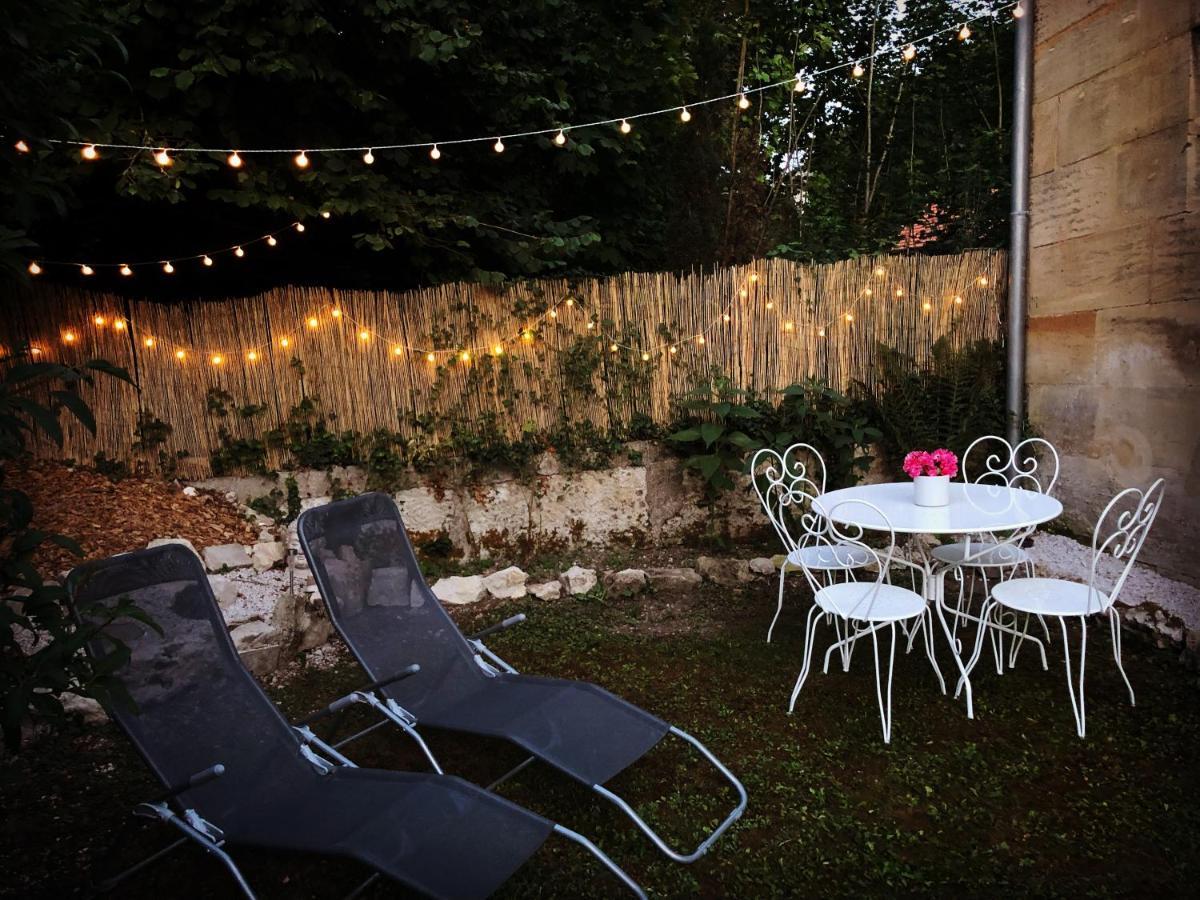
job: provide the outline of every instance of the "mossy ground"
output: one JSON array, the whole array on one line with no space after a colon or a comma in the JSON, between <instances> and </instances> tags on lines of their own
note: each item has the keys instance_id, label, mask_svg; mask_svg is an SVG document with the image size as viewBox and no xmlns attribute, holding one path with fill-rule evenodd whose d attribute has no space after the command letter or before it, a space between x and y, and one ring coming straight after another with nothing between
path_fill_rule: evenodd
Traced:
<instances>
[{"instance_id":1,"label":"mossy ground","mask_svg":"<svg viewBox=\"0 0 1200 900\"><path fill-rule=\"evenodd\" d=\"M802 601L793 594L772 645L763 641L775 591L764 581L741 593L706 586L692 595L509 603L467 613L465 628L525 609L531 621L491 641L493 648L522 670L592 680L694 733L735 769L751 795L745 817L700 862L684 867L660 857L617 811L550 769L532 766L498 790L510 798L591 837L657 897L889 896L1195 896L1200 859L1200 690L1174 654L1126 632L1126 667L1139 696L1131 709L1100 627L1090 632L1087 686L1088 738L1076 738L1059 650L1052 649L1047 673L1026 648L1015 670L998 677L988 664L976 672L976 720L967 720L963 704L941 695L921 652L896 658L893 743L882 744L869 647L861 647L849 673L814 671L791 717L784 711L801 653ZM4 852L0 856L0 892L17 896L76 897L88 893L89 878L134 802L158 789L117 729L70 726L44 738L3 770ZM670 739L611 784L680 845L693 844L733 803L732 795L685 746ZM261 897L332 897L345 895L367 873L347 861L240 850L234 854ZM504 897L621 897L621 888L582 851L554 837L502 891ZM206 897L230 895L230 885L220 868L189 848L157 865L114 893L119 897ZM513 746L429 731L430 743L447 770L485 784L524 758ZM305 670L272 693L289 715L306 712L362 681L349 660L328 671ZM396 731L379 731L351 746L360 765L424 769L411 743ZM166 832L149 824L117 842L116 862L128 863L166 843ZM347 735L367 721L355 711L326 732ZM943 643L939 658L948 681L951 663ZM384 883L369 896L403 895Z\"/></svg>"}]
</instances>

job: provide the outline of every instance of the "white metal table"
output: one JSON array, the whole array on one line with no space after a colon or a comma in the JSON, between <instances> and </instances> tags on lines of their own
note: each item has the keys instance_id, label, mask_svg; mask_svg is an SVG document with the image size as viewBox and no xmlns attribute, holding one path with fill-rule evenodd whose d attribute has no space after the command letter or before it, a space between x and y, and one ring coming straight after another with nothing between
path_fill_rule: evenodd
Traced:
<instances>
[{"instance_id":1,"label":"white metal table","mask_svg":"<svg viewBox=\"0 0 1200 900\"><path fill-rule=\"evenodd\" d=\"M1023 530L1057 517L1062 511L1062 504L1056 499L1043 493L1001 485L952 482L949 486L949 504L943 507L923 507L915 504L913 482L900 482L860 485L823 494L813 501L813 510L837 523L869 530L887 530L888 523L896 533L941 535L1012 534L1019 537ZM923 594L933 605L960 674L960 684L965 686L968 717L973 718L973 703L970 681L945 615L945 575L954 565L940 565L920 544L914 559L895 558L895 562L909 565L923 574ZM864 501L879 509L887 519L887 524L873 508L849 500ZM1006 541L1001 537L995 541L1002 544Z\"/></svg>"}]
</instances>

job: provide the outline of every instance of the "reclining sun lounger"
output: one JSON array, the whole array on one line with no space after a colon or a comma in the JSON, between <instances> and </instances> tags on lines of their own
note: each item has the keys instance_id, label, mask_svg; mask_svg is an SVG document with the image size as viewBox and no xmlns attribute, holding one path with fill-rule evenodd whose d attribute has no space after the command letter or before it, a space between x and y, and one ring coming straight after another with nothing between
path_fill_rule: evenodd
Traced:
<instances>
[{"instance_id":1,"label":"reclining sun lounger","mask_svg":"<svg viewBox=\"0 0 1200 900\"><path fill-rule=\"evenodd\" d=\"M368 882L382 875L436 898L486 897L506 881L555 832L584 846L640 897L641 888L587 839L465 781L444 775L360 769L322 742L301 739L312 731L289 724L240 662L199 559L182 545L168 545L81 565L68 577L71 596L84 617L124 597L134 601L162 629L162 634L132 619L110 624L88 650L98 660L115 651L114 638L130 649L130 658L118 672L137 710L117 704L109 711L167 790L162 796L139 805L134 812L169 825L183 834L176 842L107 882L109 887L190 840L221 861L247 897L254 894L225 848L231 845L300 851L354 858L376 870ZM417 672L417 666L405 666L379 680L393 683ZM336 710L350 701L344 697L327 708Z\"/></svg>"},{"instance_id":2,"label":"reclining sun lounger","mask_svg":"<svg viewBox=\"0 0 1200 900\"><path fill-rule=\"evenodd\" d=\"M456 627L423 578L394 501L385 494L369 493L307 510L298 520L298 536L334 625L372 680L413 662L421 666L421 679L392 683L381 689L394 714L413 725L417 724L506 739L524 748L532 756L492 784L492 788L536 759L559 769L622 809L664 854L681 863L697 860L742 813L747 801L745 789L726 767L694 737L594 685L581 682L521 675L486 647L480 638L525 619L519 615L468 639ZM691 852L676 852L620 797L604 785L659 743L669 732L691 744L725 776L738 794L738 803L718 827Z\"/></svg>"}]
</instances>

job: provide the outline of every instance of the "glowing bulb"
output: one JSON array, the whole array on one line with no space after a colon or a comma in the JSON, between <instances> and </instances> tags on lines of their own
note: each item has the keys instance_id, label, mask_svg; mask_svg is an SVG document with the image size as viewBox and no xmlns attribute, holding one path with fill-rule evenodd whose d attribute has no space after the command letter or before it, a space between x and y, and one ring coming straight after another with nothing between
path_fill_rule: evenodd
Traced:
<instances>
[{"instance_id":1,"label":"glowing bulb","mask_svg":"<svg viewBox=\"0 0 1200 900\"><path fill-rule=\"evenodd\" d=\"M288 348L290 345L290 340L287 336L280 339L279 344L281 348Z\"/></svg>"},{"instance_id":2,"label":"glowing bulb","mask_svg":"<svg viewBox=\"0 0 1200 900\"><path fill-rule=\"evenodd\" d=\"M294 158L294 164L301 169L307 168L310 163L305 151L301 150Z\"/></svg>"},{"instance_id":3,"label":"glowing bulb","mask_svg":"<svg viewBox=\"0 0 1200 900\"><path fill-rule=\"evenodd\" d=\"M618 345L614 343L610 345L609 349L611 353L616 353L618 350Z\"/></svg>"},{"instance_id":4,"label":"glowing bulb","mask_svg":"<svg viewBox=\"0 0 1200 900\"><path fill-rule=\"evenodd\" d=\"M364 163L368 165L374 164L375 158L370 148L364 154L362 158Z\"/></svg>"},{"instance_id":5,"label":"glowing bulb","mask_svg":"<svg viewBox=\"0 0 1200 900\"><path fill-rule=\"evenodd\" d=\"M107 319L102 315L96 315L93 320L95 325L98 327L105 327Z\"/></svg>"},{"instance_id":6,"label":"glowing bulb","mask_svg":"<svg viewBox=\"0 0 1200 900\"><path fill-rule=\"evenodd\" d=\"M236 150L228 155L226 159L227 165L236 169L242 167L243 163L242 159Z\"/></svg>"},{"instance_id":7,"label":"glowing bulb","mask_svg":"<svg viewBox=\"0 0 1200 900\"><path fill-rule=\"evenodd\" d=\"M493 355L498 356L502 356L504 353L504 346L498 344L493 347Z\"/></svg>"},{"instance_id":8,"label":"glowing bulb","mask_svg":"<svg viewBox=\"0 0 1200 900\"><path fill-rule=\"evenodd\" d=\"M748 296L748 292L746 288L741 288L738 293L739 299L746 299Z\"/></svg>"},{"instance_id":9,"label":"glowing bulb","mask_svg":"<svg viewBox=\"0 0 1200 900\"><path fill-rule=\"evenodd\" d=\"M701 335L697 337L697 343L700 345L704 345L706 342L705 336Z\"/></svg>"},{"instance_id":10,"label":"glowing bulb","mask_svg":"<svg viewBox=\"0 0 1200 900\"><path fill-rule=\"evenodd\" d=\"M86 276L94 275L94 269L90 266L85 264L80 267L81 273Z\"/></svg>"},{"instance_id":11,"label":"glowing bulb","mask_svg":"<svg viewBox=\"0 0 1200 900\"><path fill-rule=\"evenodd\" d=\"M740 109L744 110L749 108L751 104L749 99L745 92L743 91L740 96L737 104Z\"/></svg>"},{"instance_id":12,"label":"glowing bulb","mask_svg":"<svg viewBox=\"0 0 1200 900\"><path fill-rule=\"evenodd\" d=\"M632 128L631 124L626 120L622 118L619 128L622 133L627 134L631 132Z\"/></svg>"},{"instance_id":13,"label":"glowing bulb","mask_svg":"<svg viewBox=\"0 0 1200 900\"><path fill-rule=\"evenodd\" d=\"M171 262L168 261L163 263L162 269L164 273L169 274L174 273L175 269Z\"/></svg>"},{"instance_id":14,"label":"glowing bulb","mask_svg":"<svg viewBox=\"0 0 1200 900\"><path fill-rule=\"evenodd\" d=\"M685 123L690 122L692 118L692 115L686 107L682 107L680 114L680 120Z\"/></svg>"},{"instance_id":15,"label":"glowing bulb","mask_svg":"<svg viewBox=\"0 0 1200 900\"><path fill-rule=\"evenodd\" d=\"M392 351L393 355L398 357L403 355L403 348L399 346L395 346Z\"/></svg>"},{"instance_id":16,"label":"glowing bulb","mask_svg":"<svg viewBox=\"0 0 1200 900\"><path fill-rule=\"evenodd\" d=\"M122 264L119 269L120 274L127 277L132 276L133 272L132 268L127 264Z\"/></svg>"},{"instance_id":17,"label":"glowing bulb","mask_svg":"<svg viewBox=\"0 0 1200 900\"><path fill-rule=\"evenodd\" d=\"M752 273L749 277L749 281L753 284L757 283L759 279L758 273Z\"/></svg>"},{"instance_id":18,"label":"glowing bulb","mask_svg":"<svg viewBox=\"0 0 1200 900\"><path fill-rule=\"evenodd\" d=\"M867 298L873 296L873 290L869 286L864 288L863 293Z\"/></svg>"},{"instance_id":19,"label":"glowing bulb","mask_svg":"<svg viewBox=\"0 0 1200 900\"><path fill-rule=\"evenodd\" d=\"M336 319L340 319L342 315L342 311L338 308L334 308L331 312L331 316Z\"/></svg>"},{"instance_id":20,"label":"glowing bulb","mask_svg":"<svg viewBox=\"0 0 1200 900\"><path fill-rule=\"evenodd\" d=\"M319 320L315 317L311 317L307 320L307 324L310 329L316 329L319 324Z\"/></svg>"},{"instance_id":21,"label":"glowing bulb","mask_svg":"<svg viewBox=\"0 0 1200 900\"><path fill-rule=\"evenodd\" d=\"M258 357L256 350L251 350L247 352L246 357L248 361L253 362L257 361Z\"/></svg>"},{"instance_id":22,"label":"glowing bulb","mask_svg":"<svg viewBox=\"0 0 1200 900\"><path fill-rule=\"evenodd\" d=\"M723 322L727 323L731 321L731 317L728 313L724 313L722 317Z\"/></svg>"},{"instance_id":23,"label":"glowing bulb","mask_svg":"<svg viewBox=\"0 0 1200 900\"><path fill-rule=\"evenodd\" d=\"M147 348L153 348L155 344L155 341L153 337L146 337L143 341L143 345Z\"/></svg>"},{"instance_id":24,"label":"glowing bulb","mask_svg":"<svg viewBox=\"0 0 1200 900\"><path fill-rule=\"evenodd\" d=\"M647 352L642 352L641 357L643 361L649 361L651 357L649 353Z\"/></svg>"},{"instance_id":25,"label":"glowing bulb","mask_svg":"<svg viewBox=\"0 0 1200 900\"><path fill-rule=\"evenodd\" d=\"M904 289L898 286L895 291L896 297L904 297Z\"/></svg>"},{"instance_id":26,"label":"glowing bulb","mask_svg":"<svg viewBox=\"0 0 1200 900\"><path fill-rule=\"evenodd\" d=\"M678 350L677 346L673 345L672 344L669 348L669 353L671 354L675 354L679 351Z\"/></svg>"},{"instance_id":27,"label":"glowing bulb","mask_svg":"<svg viewBox=\"0 0 1200 900\"><path fill-rule=\"evenodd\" d=\"M294 223L294 229L299 233L303 233L305 230L305 225L301 222Z\"/></svg>"},{"instance_id":28,"label":"glowing bulb","mask_svg":"<svg viewBox=\"0 0 1200 900\"><path fill-rule=\"evenodd\" d=\"M802 75L797 74L793 90L798 93L804 92L807 87Z\"/></svg>"},{"instance_id":29,"label":"glowing bulb","mask_svg":"<svg viewBox=\"0 0 1200 900\"><path fill-rule=\"evenodd\" d=\"M114 320L114 329L117 331L121 331L125 330L126 325L125 321L121 319Z\"/></svg>"},{"instance_id":30,"label":"glowing bulb","mask_svg":"<svg viewBox=\"0 0 1200 900\"><path fill-rule=\"evenodd\" d=\"M237 246L234 250L234 255L239 258L245 257L245 251L241 246Z\"/></svg>"},{"instance_id":31,"label":"glowing bulb","mask_svg":"<svg viewBox=\"0 0 1200 900\"><path fill-rule=\"evenodd\" d=\"M154 160L157 165L164 168L171 166L173 164L173 160L166 149L159 149L154 155Z\"/></svg>"},{"instance_id":32,"label":"glowing bulb","mask_svg":"<svg viewBox=\"0 0 1200 900\"><path fill-rule=\"evenodd\" d=\"M785 332L789 332L789 333L794 331L794 323L790 321L784 323L784 328Z\"/></svg>"},{"instance_id":33,"label":"glowing bulb","mask_svg":"<svg viewBox=\"0 0 1200 900\"><path fill-rule=\"evenodd\" d=\"M558 315L557 310L551 309L549 312L549 316L552 318L557 318Z\"/></svg>"},{"instance_id":34,"label":"glowing bulb","mask_svg":"<svg viewBox=\"0 0 1200 900\"><path fill-rule=\"evenodd\" d=\"M977 282L979 286L983 287L987 286L989 282L987 276L982 275L977 278Z\"/></svg>"},{"instance_id":35,"label":"glowing bulb","mask_svg":"<svg viewBox=\"0 0 1200 900\"><path fill-rule=\"evenodd\" d=\"M41 274L43 270L41 266L35 261L31 261L28 266L28 270L31 275L37 275Z\"/></svg>"},{"instance_id":36,"label":"glowing bulb","mask_svg":"<svg viewBox=\"0 0 1200 900\"><path fill-rule=\"evenodd\" d=\"M181 350L177 350L175 354L176 359L181 361L185 359L186 355L185 351Z\"/></svg>"},{"instance_id":37,"label":"glowing bulb","mask_svg":"<svg viewBox=\"0 0 1200 900\"><path fill-rule=\"evenodd\" d=\"M565 145L567 141L564 131L560 129L553 139L553 142L560 147Z\"/></svg>"},{"instance_id":38,"label":"glowing bulb","mask_svg":"<svg viewBox=\"0 0 1200 900\"><path fill-rule=\"evenodd\" d=\"M817 333L818 337L825 337L826 333L826 332L825 328L821 327L823 328L819 328Z\"/></svg>"},{"instance_id":39,"label":"glowing bulb","mask_svg":"<svg viewBox=\"0 0 1200 900\"><path fill-rule=\"evenodd\" d=\"M955 295L953 298L953 302L957 305L961 305L963 301L962 295Z\"/></svg>"},{"instance_id":40,"label":"glowing bulb","mask_svg":"<svg viewBox=\"0 0 1200 900\"><path fill-rule=\"evenodd\" d=\"M961 41L967 41L971 36L971 31L968 25L964 23L958 34L958 39Z\"/></svg>"},{"instance_id":41,"label":"glowing bulb","mask_svg":"<svg viewBox=\"0 0 1200 900\"><path fill-rule=\"evenodd\" d=\"M865 70L861 63L856 62L852 70L852 76L855 78L861 78L865 74Z\"/></svg>"},{"instance_id":42,"label":"glowing bulb","mask_svg":"<svg viewBox=\"0 0 1200 900\"><path fill-rule=\"evenodd\" d=\"M914 45L910 44L903 49L902 56L906 61L910 61L914 59L916 54L916 49Z\"/></svg>"},{"instance_id":43,"label":"glowing bulb","mask_svg":"<svg viewBox=\"0 0 1200 900\"><path fill-rule=\"evenodd\" d=\"M210 267L214 265L213 259L210 256L206 255L202 259L203 266Z\"/></svg>"},{"instance_id":44,"label":"glowing bulb","mask_svg":"<svg viewBox=\"0 0 1200 900\"><path fill-rule=\"evenodd\" d=\"M223 357L218 354L214 354L211 358L212 365L217 366L221 365L223 361Z\"/></svg>"},{"instance_id":45,"label":"glowing bulb","mask_svg":"<svg viewBox=\"0 0 1200 900\"><path fill-rule=\"evenodd\" d=\"M923 311L928 312L932 309L932 303L928 301L924 301L922 305Z\"/></svg>"},{"instance_id":46,"label":"glowing bulb","mask_svg":"<svg viewBox=\"0 0 1200 900\"><path fill-rule=\"evenodd\" d=\"M1012 13L1014 18L1022 18L1025 14L1025 10L1020 2L1018 2Z\"/></svg>"},{"instance_id":47,"label":"glowing bulb","mask_svg":"<svg viewBox=\"0 0 1200 900\"><path fill-rule=\"evenodd\" d=\"M90 161L96 160L100 156L95 145L90 144L83 147L81 151L81 155L83 159Z\"/></svg>"},{"instance_id":48,"label":"glowing bulb","mask_svg":"<svg viewBox=\"0 0 1200 900\"><path fill-rule=\"evenodd\" d=\"M14 145L15 150L20 153L30 153L30 147L23 139L19 139Z\"/></svg>"},{"instance_id":49,"label":"glowing bulb","mask_svg":"<svg viewBox=\"0 0 1200 900\"><path fill-rule=\"evenodd\" d=\"M566 307L573 307L574 303L574 298L568 297L565 302Z\"/></svg>"},{"instance_id":50,"label":"glowing bulb","mask_svg":"<svg viewBox=\"0 0 1200 900\"><path fill-rule=\"evenodd\" d=\"M429 155L431 159L436 160L440 159L442 154L437 145L435 143L431 149Z\"/></svg>"},{"instance_id":51,"label":"glowing bulb","mask_svg":"<svg viewBox=\"0 0 1200 900\"><path fill-rule=\"evenodd\" d=\"M589 330L593 330L595 325L594 321L591 321L587 322L586 327Z\"/></svg>"},{"instance_id":52,"label":"glowing bulb","mask_svg":"<svg viewBox=\"0 0 1200 900\"><path fill-rule=\"evenodd\" d=\"M76 338L75 334L71 331L66 331L63 335L63 341L69 344L74 342Z\"/></svg>"},{"instance_id":53,"label":"glowing bulb","mask_svg":"<svg viewBox=\"0 0 1200 900\"><path fill-rule=\"evenodd\" d=\"M854 320L854 314L847 312L845 315L845 321L851 324Z\"/></svg>"},{"instance_id":54,"label":"glowing bulb","mask_svg":"<svg viewBox=\"0 0 1200 900\"><path fill-rule=\"evenodd\" d=\"M772 310L774 309L774 305L773 301L768 301L766 304L766 309L768 310Z\"/></svg>"},{"instance_id":55,"label":"glowing bulb","mask_svg":"<svg viewBox=\"0 0 1200 900\"><path fill-rule=\"evenodd\" d=\"M460 355L460 360L465 363L470 361L471 357L469 351L463 351Z\"/></svg>"},{"instance_id":56,"label":"glowing bulb","mask_svg":"<svg viewBox=\"0 0 1200 900\"><path fill-rule=\"evenodd\" d=\"M426 361L433 364L436 360L435 354L432 352L426 353Z\"/></svg>"},{"instance_id":57,"label":"glowing bulb","mask_svg":"<svg viewBox=\"0 0 1200 900\"><path fill-rule=\"evenodd\" d=\"M323 210L320 214L323 219L327 220L331 218L331 212L328 210Z\"/></svg>"},{"instance_id":58,"label":"glowing bulb","mask_svg":"<svg viewBox=\"0 0 1200 900\"><path fill-rule=\"evenodd\" d=\"M269 247L273 247L278 244L278 240L272 235L268 235L266 241Z\"/></svg>"},{"instance_id":59,"label":"glowing bulb","mask_svg":"<svg viewBox=\"0 0 1200 900\"><path fill-rule=\"evenodd\" d=\"M31 346L30 351L31 355L35 357L42 355L42 349L37 346Z\"/></svg>"},{"instance_id":60,"label":"glowing bulb","mask_svg":"<svg viewBox=\"0 0 1200 900\"><path fill-rule=\"evenodd\" d=\"M359 331L358 336L360 340L365 342L369 340L370 336L369 332L365 329Z\"/></svg>"},{"instance_id":61,"label":"glowing bulb","mask_svg":"<svg viewBox=\"0 0 1200 900\"><path fill-rule=\"evenodd\" d=\"M497 138L493 148L496 153L503 153L505 149L505 146L501 138Z\"/></svg>"},{"instance_id":62,"label":"glowing bulb","mask_svg":"<svg viewBox=\"0 0 1200 900\"><path fill-rule=\"evenodd\" d=\"M881 266L877 266L874 270L874 274L877 278L881 278L885 276L886 270Z\"/></svg>"}]
</instances>

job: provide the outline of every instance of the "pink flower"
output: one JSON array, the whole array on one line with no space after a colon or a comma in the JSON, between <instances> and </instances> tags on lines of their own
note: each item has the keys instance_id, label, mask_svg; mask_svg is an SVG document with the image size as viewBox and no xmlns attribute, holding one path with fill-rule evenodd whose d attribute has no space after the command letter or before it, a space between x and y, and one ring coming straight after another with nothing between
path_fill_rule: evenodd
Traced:
<instances>
[{"instance_id":1,"label":"pink flower","mask_svg":"<svg viewBox=\"0 0 1200 900\"><path fill-rule=\"evenodd\" d=\"M938 448L932 454L932 460L938 470L937 474L949 476L952 478L957 474L958 468L958 461L956 455L948 449L944 448Z\"/></svg>"},{"instance_id":2,"label":"pink flower","mask_svg":"<svg viewBox=\"0 0 1200 900\"><path fill-rule=\"evenodd\" d=\"M933 464L933 456L926 451L920 450L913 450L906 455L902 467L904 472L911 477L915 478L922 475L932 474Z\"/></svg>"}]
</instances>

